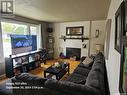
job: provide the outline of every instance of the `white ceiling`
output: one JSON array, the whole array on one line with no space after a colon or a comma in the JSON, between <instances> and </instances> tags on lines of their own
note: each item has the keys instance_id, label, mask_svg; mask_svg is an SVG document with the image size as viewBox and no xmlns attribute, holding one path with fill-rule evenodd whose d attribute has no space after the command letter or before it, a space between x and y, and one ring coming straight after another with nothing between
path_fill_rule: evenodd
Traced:
<instances>
[{"instance_id":1,"label":"white ceiling","mask_svg":"<svg viewBox=\"0 0 127 95\"><path fill-rule=\"evenodd\" d=\"M91 20L99 20L106 19L108 11L108 9L110 4L110 0L15 0L15 14L22 16L28 17L34 19L43 21L56 22L74 21Z\"/></svg>"}]
</instances>

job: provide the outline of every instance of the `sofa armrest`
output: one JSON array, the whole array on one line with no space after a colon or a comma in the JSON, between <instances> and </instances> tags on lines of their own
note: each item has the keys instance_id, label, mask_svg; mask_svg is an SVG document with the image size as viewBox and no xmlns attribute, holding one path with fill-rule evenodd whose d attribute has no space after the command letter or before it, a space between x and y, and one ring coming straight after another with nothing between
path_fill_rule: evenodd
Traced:
<instances>
[{"instance_id":1,"label":"sofa armrest","mask_svg":"<svg viewBox=\"0 0 127 95\"><path fill-rule=\"evenodd\" d=\"M63 93L63 92L67 94L64 95L100 95L99 91L98 90L91 87L89 87L85 85L75 83L67 81L59 81L51 79L49 81L48 79L45 83L45 86L48 88L53 89L59 91Z\"/></svg>"},{"instance_id":2,"label":"sofa armrest","mask_svg":"<svg viewBox=\"0 0 127 95\"><path fill-rule=\"evenodd\" d=\"M32 84L44 86L44 84L47 79L45 78L41 78L31 74L27 73L23 73L17 76L14 76L16 77L12 80L23 82L25 82L29 84Z\"/></svg>"}]
</instances>

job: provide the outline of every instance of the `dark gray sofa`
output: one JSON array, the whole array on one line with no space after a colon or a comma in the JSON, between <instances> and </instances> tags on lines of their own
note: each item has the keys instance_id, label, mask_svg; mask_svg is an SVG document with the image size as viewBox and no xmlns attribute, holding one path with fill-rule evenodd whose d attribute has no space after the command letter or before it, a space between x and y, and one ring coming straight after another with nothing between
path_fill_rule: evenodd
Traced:
<instances>
[{"instance_id":1,"label":"dark gray sofa","mask_svg":"<svg viewBox=\"0 0 127 95\"><path fill-rule=\"evenodd\" d=\"M92 66L87 67L81 62L71 75L65 81L61 81L50 79L39 78L33 75L27 74L22 74L11 79L9 80L13 83L18 82L23 82L27 83L27 85L31 86L31 85L36 87L36 86L41 88L37 89L15 89L5 90L4 85L0 86L0 88L2 95L5 95L2 93L5 93L9 95L44 95L110 95L108 87L107 74L105 64L105 59L102 53L99 53L95 56L94 61Z\"/></svg>"}]
</instances>

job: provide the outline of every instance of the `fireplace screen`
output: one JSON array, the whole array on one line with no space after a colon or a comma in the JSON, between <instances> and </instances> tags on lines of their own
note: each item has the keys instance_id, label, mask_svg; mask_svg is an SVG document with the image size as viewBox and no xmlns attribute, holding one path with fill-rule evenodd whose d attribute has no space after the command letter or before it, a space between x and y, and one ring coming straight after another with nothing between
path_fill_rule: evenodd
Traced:
<instances>
[{"instance_id":1,"label":"fireplace screen","mask_svg":"<svg viewBox=\"0 0 127 95\"><path fill-rule=\"evenodd\" d=\"M80 60L81 54L81 49L79 48L66 48L66 57L68 58L72 57L76 57L76 60Z\"/></svg>"}]
</instances>

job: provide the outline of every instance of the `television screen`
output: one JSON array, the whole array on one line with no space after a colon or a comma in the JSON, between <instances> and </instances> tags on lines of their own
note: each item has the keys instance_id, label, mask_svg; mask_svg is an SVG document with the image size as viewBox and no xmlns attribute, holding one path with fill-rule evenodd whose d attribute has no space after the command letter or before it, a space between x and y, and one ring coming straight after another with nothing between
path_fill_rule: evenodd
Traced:
<instances>
[{"instance_id":1,"label":"television screen","mask_svg":"<svg viewBox=\"0 0 127 95\"><path fill-rule=\"evenodd\" d=\"M13 55L23 53L37 50L37 42L36 35L10 35L11 39L12 54Z\"/></svg>"}]
</instances>

